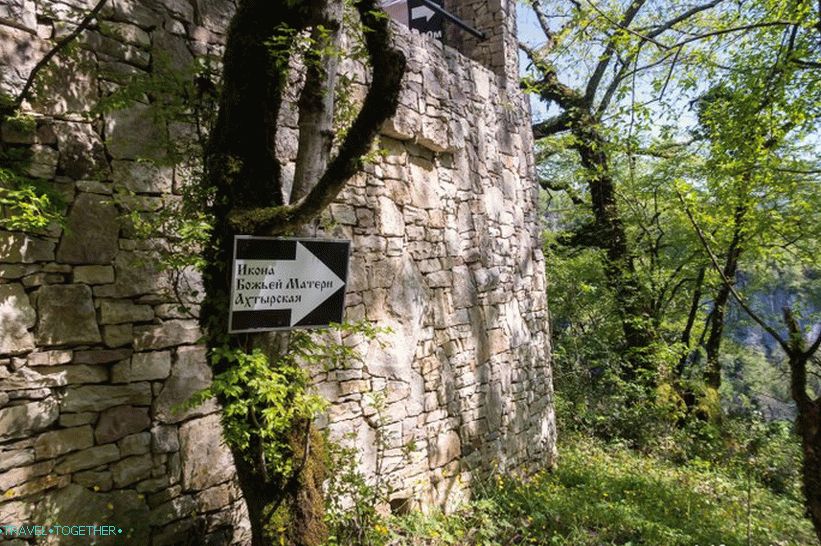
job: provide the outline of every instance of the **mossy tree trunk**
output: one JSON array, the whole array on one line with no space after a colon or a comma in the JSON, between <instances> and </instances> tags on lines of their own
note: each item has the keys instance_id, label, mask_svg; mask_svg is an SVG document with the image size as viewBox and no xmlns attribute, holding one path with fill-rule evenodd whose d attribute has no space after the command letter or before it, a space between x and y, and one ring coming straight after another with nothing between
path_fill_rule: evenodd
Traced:
<instances>
[{"instance_id":1,"label":"mossy tree trunk","mask_svg":"<svg viewBox=\"0 0 821 546\"><path fill-rule=\"evenodd\" d=\"M557 104L564 112L549 123L541 123L533 129L537 138L568 131L575 137L572 145L585 171L585 181L590 197L590 205L594 219L593 224L585 228L571 244L601 248L605 253L605 272L607 281L616 299L625 343L626 366L623 372L623 379L634 381L641 377L651 382L655 379L655 371L650 352L657 338L653 318L652 299L643 286L636 269L633 252L616 201L616 183L611 172L606 140L601 132L600 121L592 111L592 103L584 94L560 82L553 68L545 67L543 77L537 84L540 96L545 102Z\"/></svg>"},{"instance_id":2,"label":"mossy tree trunk","mask_svg":"<svg viewBox=\"0 0 821 546\"><path fill-rule=\"evenodd\" d=\"M814 525L819 542L821 545L821 397L811 401L808 396L806 400L802 405L797 421L799 434L802 442L803 460L802 466L803 486L806 502L807 511ZM806 367L806 362L799 366L797 360L791 360L790 364L792 369ZM800 371L793 375L800 377Z\"/></svg>"},{"instance_id":3,"label":"mossy tree trunk","mask_svg":"<svg viewBox=\"0 0 821 546\"><path fill-rule=\"evenodd\" d=\"M804 335L790 309L784 308L784 320L789 333L787 344L789 350L785 349L789 359L791 394L797 408L796 428L801 440L803 456L802 469L806 511L814 525L819 542L821 545L821 396L811 396L808 392L807 378L809 374L808 365L815 355L821 343L821 333L811 347L807 348Z\"/></svg>"},{"instance_id":4,"label":"mossy tree trunk","mask_svg":"<svg viewBox=\"0 0 821 546\"><path fill-rule=\"evenodd\" d=\"M636 269L633 251L616 202L616 182L611 171L607 142L602 130L601 121L620 81L623 80L634 57L622 62L616 76L608 85L597 105L596 100L605 75L617 56L618 45L615 33L605 45L597 64L582 88L575 88L561 82L554 66L543 60L543 53L531 50L523 46L531 62L541 73L534 86L543 102L558 106L560 114L533 126L534 135L537 139L568 131L575 137L572 146L575 150L584 169L594 221L573 241L580 246L601 248L605 253L605 272L608 284L616 298L625 344L626 365L622 373L623 379L633 382L641 378L650 385L655 381L657 369L651 353L658 336L654 326L652 298L643 285ZM628 28L647 0L636 0L625 7L618 24L622 28ZM536 2L535 6L537 18L547 39L546 47L549 51L556 43L556 35ZM652 39L667 29L663 26L648 34Z\"/></svg>"},{"instance_id":5,"label":"mossy tree trunk","mask_svg":"<svg viewBox=\"0 0 821 546\"><path fill-rule=\"evenodd\" d=\"M586 180L590 195L595 222L593 227L597 245L605 251L605 275L617 301L625 343L626 367L623 373L624 380L632 381L641 380L650 383L655 381L657 371L650 352L657 337L654 321L651 296L643 285L636 269L633 252L616 201L615 181L610 171L609 160L606 150L606 142L597 129L597 121L591 117L584 116L573 126L572 133L578 138L574 146L587 173Z\"/></svg>"},{"instance_id":6,"label":"mossy tree trunk","mask_svg":"<svg viewBox=\"0 0 821 546\"><path fill-rule=\"evenodd\" d=\"M328 97L333 97L332 80L328 76L327 59L308 71L302 93L299 150L306 174L300 174L300 180L313 179L309 188L303 181L292 203L284 193L281 165L276 156L277 122L292 54L292 43L277 46L272 40L282 30L313 33L320 27L338 32L341 1L242 0L229 28L223 67L223 88L216 121L206 151L206 183L213 191L214 230L204 254L207 263L204 275L206 294L200 317L210 349L223 348L247 350L264 344L248 334L228 335L228 315L233 241L235 235L271 235L293 233L316 216L336 198L348 179L358 171L381 125L395 112L406 58L390 43L388 25L375 0L357 0L354 4L363 26L367 53L373 76L365 101L335 156L323 167L330 149ZM249 443L244 447L232 446L238 480L249 511L253 546L269 546L274 542L265 529L273 507L295 505L288 534L291 544L320 544L324 539L321 504L315 501L322 479L322 470L305 460L297 466L297 475L287 479L273 476L264 459L264 439L253 431L260 429L254 410L248 413ZM295 423L291 441L296 458L311 455L312 434L308 423ZM225 361L213 362L215 374L225 370L230 364Z\"/></svg>"}]
</instances>

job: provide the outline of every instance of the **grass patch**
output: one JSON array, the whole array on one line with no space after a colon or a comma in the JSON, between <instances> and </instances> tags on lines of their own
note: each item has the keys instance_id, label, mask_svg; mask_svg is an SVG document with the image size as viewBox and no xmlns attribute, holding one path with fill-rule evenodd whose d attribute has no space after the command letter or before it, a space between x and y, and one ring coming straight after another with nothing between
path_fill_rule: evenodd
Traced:
<instances>
[{"instance_id":1,"label":"grass patch","mask_svg":"<svg viewBox=\"0 0 821 546\"><path fill-rule=\"evenodd\" d=\"M449 516L413 514L390 520L386 544L422 546L461 545L526 545L599 546L604 545L703 546L714 545L739 546L754 545L803 546L815 544L815 537L810 522L803 515L803 505L788 497L778 495L742 475L734 475L704 463L692 463L681 466L624 448L578 438L561 442L559 468L552 472L542 472L526 481L497 476L479 489L477 499L458 512Z\"/></svg>"}]
</instances>

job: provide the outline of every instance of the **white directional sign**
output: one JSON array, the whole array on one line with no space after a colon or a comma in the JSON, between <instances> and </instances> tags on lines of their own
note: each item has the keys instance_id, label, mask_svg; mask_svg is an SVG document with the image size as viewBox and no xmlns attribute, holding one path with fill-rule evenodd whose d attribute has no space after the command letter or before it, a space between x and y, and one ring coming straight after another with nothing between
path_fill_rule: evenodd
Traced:
<instances>
[{"instance_id":1,"label":"white directional sign","mask_svg":"<svg viewBox=\"0 0 821 546\"><path fill-rule=\"evenodd\" d=\"M232 274L229 332L234 333L323 326L333 322L341 322L342 318L350 242L309 239L294 239L236 236Z\"/></svg>"}]
</instances>

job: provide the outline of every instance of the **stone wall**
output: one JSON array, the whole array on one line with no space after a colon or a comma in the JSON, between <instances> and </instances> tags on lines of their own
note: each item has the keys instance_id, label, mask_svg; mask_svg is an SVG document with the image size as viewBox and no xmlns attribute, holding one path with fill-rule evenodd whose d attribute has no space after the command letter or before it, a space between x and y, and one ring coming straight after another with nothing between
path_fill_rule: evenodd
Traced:
<instances>
[{"instance_id":1,"label":"stone wall","mask_svg":"<svg viewBox=\"0 0 821 546\"><path fill-rule=\"evenodd\" d=\"M138 239L128 213L149 215L177 202L191 168L155 146L194 129L152 115L151 96L139 96L123 108L94 114L92 108L135 76L157 70L160 63L183 69L196 58L220 56L232 3L218 0L109 1L97 24L84 34L75 53L54 63L38 99L25 106L36 122L29 128L2 126L3 144L32 150L31 174L57 187L68 203L65 227L54 226L41 236L0 230L0 524L109 522L123 528L133 544L173 544L195 535L202 544L244 543L248 533L228 451L220 444L218 416L213 402L190 411L176 407L211 378L195 317L198 279L189 269L180 276L161 271L154 250L162 241ZM476 474L552 462L555 449L543 256L540 247L528 108L508 75L516 55L507 38L498 42L503 69L473 61L439 43L397 28L397 40L410 57L399 112L383 129L384 157L354 178L326 216L322 235L352 239L346 319L366 318L394 330L377 344L350 338L364 358L342 371L312 370L317 388L334 403L323 423L338 439L351 432L367 473L375 471L377 428L387 444L380 464L396 488L394 498L423 506L449 506L463 498ZM53 40L67 34L91 0L0 0L0 87L13 95ZM295 111L284 108L278 150L287 167L296 143ZM384 413L378 419L370 394L384 393Z\"/></svg>"},{"instance_id":2,"label":"stone wall","mask_svg":"<svg viewBox=\"0 0 821 546\"><path fill-rule=\"evenodd\" d=\"M510 92L515 94L519 81L515 2L511 0L444 0L444 7L473 27L483 32L486 37L482 40L462 30L453 23L446 22L445 42L467 57L490 69L498 76L499 85L509 88Z\"/></svg>"}]
</instances>

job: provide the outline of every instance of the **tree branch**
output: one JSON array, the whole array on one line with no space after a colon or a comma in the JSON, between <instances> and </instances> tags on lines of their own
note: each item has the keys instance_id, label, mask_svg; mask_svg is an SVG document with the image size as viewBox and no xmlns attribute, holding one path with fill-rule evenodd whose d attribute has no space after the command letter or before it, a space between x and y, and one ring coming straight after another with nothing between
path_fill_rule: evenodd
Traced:
<instances>
[{"instance_id":1,"label":"tree branch","mask_svg":"<svg viewBox=\"0 0 821 546\"><path fill-rule=\"evenodd\" d=\"M637 48L635 52L628 56L617 75L613 79L607 89L597 110L597 117L601 117L619 86L624 79L640 71L662 63L671 55L675 55L661 94L663 95L671 76L674 67L682 49L669 46L654 40L659 36L677 24L700 12L713 8L724 0L713 0L712 2L694 7L678 16L656 27L650 32L645 35L625 27L620 28L640 38L642 42ZM660 60L646 67L638 68L628 73L628 69L639 56L642 45L647 42L651 43L664 50L671 51ZM677 50L672 53L672 49Z\"/></svg>"},{"instance_id":2,"label":"tree branch","mask_svg":"<svg viewBox=\"0 0 821 546\"><path fill-rule=\"evenodd\" d=\"M672 142L657 146L651 146L647 148L638 148L633 150L634 153L638 155L645 155L651 157L655 157L663 159L669 159L674 157L677 153L676 149L685 148L698 141L700 139L692 138L685 141L679 142Z\"/></svg>"},{"instance_id":3,"label":"tree branch","mask_svg":"<svg viewBox=\"0 0 821 546\"><path fill-rule=\"evenodd\" d=\"M630 57L622 63L617 74L610 83L602 98L596 111L596 117L601 118L621 83L627 75L627 72L632 63L631 61L632 57ZM638 71L635 70L630 73L634 74Z\"/></svg>"},{"instance_id":4,"label":"tree branch","mask_svg":"<svg viewBox=\"0 0 821 546\"><path fill-rule=\"evenodd\" d=\"M540 139L565 131L570 130L572 121L569 115L566 112L547 119L532 125L533 135L535 139Z\"/></svg>"},{"instance_id":5,"label":"tree branch","mask_svg":"<svg viewBox=\"0 0 821 546\"><path fill-rule=\"evenodd\" d=\"M555 37L553 32L551 31L549 23L544 13L541 9L541 2L538 0L534 0L532 6L534 12L538 22L547 40L548 47L552 48L555 44Z\"/></svg>"},{"instance_id":6,"label":"tree branch","mask_svg":"<svg viewBox=\"0 0 821 546\"><path fill-rule=\"evenodd\" d=\"M382 124L394 114L397 108L400 85L406 63L405 56L390 43L388 20L377 6L376 0L361 0L355 4L365 30L366 47L372 70L372 83L359 113L336 155L312 190L302 199L293 205L257 208L231 211L229 221L233 228L241 233L257 234L261 233L280 234L294 229L304 224L322 211L335 199L346 183L362 166L362 158L368 151Z\"/></svg>"},{"instance_id":7,"label":"tree branch","mask_svg":"<svg viewBox=\"0 0 821 546\"><path fill-rule=\"evenodd\" d=\"M522 42L518 42L518 48L524 52L530 61L535 67L540 68L544 63L538 57L535 50L526 44Z\"/></svg>"},{"instance_id":8,"label":"tree branch","mask_svg":"<svg viewBox=\"0 0 821 546\"><path fill-rule=\"evenodd\" d=\"M585 203L584 199L568 184L564 184L551 180L539 177L539 183L542 188L546 190L558 192L565 192L571 200L572 203L576 205L584 205Z\"/></svg>"},{"instance_id":9,"label":"tree branch","mask_svg":"<svg viewBox=\"0 0 821 546\"><path fill-rule=\"evenodd\" d=\"M542 99L549 102L554 102L566 110L574 111L574 119L585 108L584 101L584 97L576 90L560 82L554 69L549 69L544 73L542 78L539 83L539 94Z\"/></svg>"},{"instance_id":10,"label":"tree branch","mask_svg":"<svg viewBox=\"0 0 821 546\"><path fill-rule=\"evenodd\" d=\"M769 22L754 23L747 25L718 30L699 35L694 36L673 44L670 48L677 48L690 43L715 36L759 28L764 28L776 26L789 26L797 24L792 21L773 21Z\"/></svg>"},{"instance_id":11,"label":"tree branch","mask_svg":"<svg viewBox=\"0 0 821 546\"><path fill-rule=\"evenodd\" d=\"M103 7L107 0L99 0L92 10L85 16L73 31L57 42L51 50L46 53L43 58L38 61L30 73L21 91L8 108L9 112L0 112L5 117L8 113L13 112L19 108L24 100L27 99L33 85L35 79L39 72L47 65L50 60L89 27L92 21L97 15Z\"/></svg>"},{"instance_id":12,"label":"tree branch","mask_svg":"<svg viewBox=\"0 0 821 546\"><path fill-rule=\"evenodd\" d=\"M334 94L341 36L342 3L323 0L320 4L320 11L324 21L312 29L311 37L315 46L305 53L304 62L306 69L305 82L298 102L299 110L299 136L293 181L290 194L284 196L284 203L292 203L306 196L324 171L331 152L333 138ZM331 51L323 55L322 51Z\"/></svg>"},{"instance_id":13,"label":"tree branch","mask_svg":"<svg viewBox=\"0 0 821 546\"><path fill-rule=\"evenodd\" d=\"M804 338L797 321L791 309L785 306L783 309L783 319L787 327L792 348L795 349L793 353L787 353L790 357L791 392L793 399L798 407L799 415L806 415L807 410L811 400L807 392L807 382L806 363L808 358L802 358L806 354L804 350Z\"/></svg>"},{"instance_id":14,"label":"tree branch","mask_svg":"<svg viewBox=\"0 0 821 546\"><path fill-rule=\"evenodd\" d=\"M536 85L540 98L548 102L554 102L564 109L578 111L585 107L582 95L574 89L560 82L558 79L555 69L539 58L537 52L525 44L519 42L519 48L526 53L532 64L542 72L542 77Z\"/></svg>"},{"instance_id":15,"label":"tree branch","mask_svg":"<svg viewBox=\"0 0 821 546\"><path fill-rule=\"evenodd\" d=\"M687 11L660 25L652 27L652 31L647 34L647 37L654 38L667 31L677 24L686 20L698 13L713 8L725 0L714 0L711 2L696 6ZM665 48L670 48L670 46L662 46ZM658 45L655 41L654 44Z\"/></svg>"},{"instance_id":16,"label":"tree branch","mask_svg":"<svg viewBox=\"0 0 821 546\"><path fill-rule=\"evenodd\" d=\"M585 103L589 108L592 104L599 85L604 74L616 50L616 39L618 32L614 32L605 47L605 51L600 59L585 89L584 98ZM634 0L625 11L620 22L613 22L621 29L626 30L629 26L642 7L646 2L646 0ZM588 1L592 7L606 18L598 8L589 0Z\"/></svg>"},{"instance_id":17,"label":"tree branch","mask_svg":"<svg viewBox=\"0 0 821 546\"><path fill-rule=\"evenodd\" d=\"M799 66L799 67L809 69L817 69L821 68L821 62L811 61L800 59L794 59L791 61Z\"/></svg>"},{"instance_id":18,"label":"tree branch","mask_svg":"<svg viewBox=\"0 0 821 546\"><path fill-rule=\"evenodd\" d=\"M654 39L658 34L654 35L648 34L642 34L630 28L624 24L616 21L609 17L605 12L600 9L592 2L588 0L588 2L595 11L610 23L627 32L639 38L644 42L650 42L652 43L661 49L669 49L669 46L658 42Z\"/></svg>"},{"instance_id":19,"label":"tree branch","mask_svg":"<svg viewBox=\"0 0 821 546\"><path fill-rule=\"evenodd\" d=\"M681 283L692 279L688 277L685 277L680 280L674 285L672 285L674 280L692 260L696 257L697 253L694 251L689 254L686 259L683 259L673 271L666 278L659 289L659 308L663 308L666 300L669 304L674 298L676 293L679 288ZM670 297L665 296L670 289ZM699 283L703 282L703 277ZM700 271L705 268L701 267Z\"/></svg>"},{"instance_id":20,"label":"tree branch","mask_svg":"<svg viewBox=\"0 0 821 546\"><path fill-rule=\"evenodd\" d=\"M697 223L684 198L680 192L676 190L677 195L691 224L693 227L702 245L707 253L714 268L718 272L721 279L730 292L733 297L746 313L779 343L788 355L791 350L787 341L772 327L763 320L758 314L753 311L742 297L737 291L730 280L725 275L703 232Z\"/></svg>"},{"instance_id":21,"label":"tree branch","mask_svg":"<svg viewBox=\"0 0 821 546\"><path fill-rule=\"evenodd\" d=\"M805 353L808 358L815 354L821 347L821 331L814 342L810 346Z\"/></svg>"}]
</instances>

